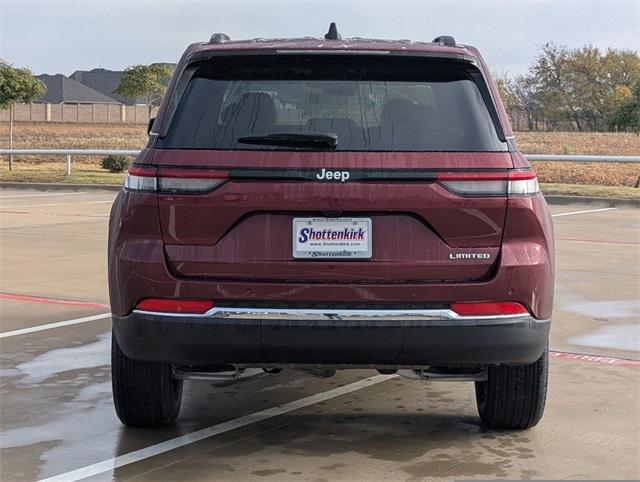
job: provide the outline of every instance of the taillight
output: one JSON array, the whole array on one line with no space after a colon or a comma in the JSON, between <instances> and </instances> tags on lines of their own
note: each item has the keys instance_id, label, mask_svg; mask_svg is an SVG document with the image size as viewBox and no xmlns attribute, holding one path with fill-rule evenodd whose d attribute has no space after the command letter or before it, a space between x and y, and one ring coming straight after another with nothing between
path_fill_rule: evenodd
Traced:
<instances>
[{"instance_id":1,"label":"taillight","mask_svg":"<svg viewBox=\"0 0 640 482\"><path fill-rule=\"evenodd\" d=\"M134 167L130 168L124 185L126 189L137 191L156 191L162 193L189 193L208 192L214 189L223 183L228 177L228 172L224 171L204 169L176 169L148 167Z\"/></svg>"},{"instance_id":2,"label":"taillight","mask_svg":"<svg viewBox=\"0 0 640 482\"><path fill-rule=\"evenodd\" d=\"M202 169L159 169L158 174L158 191L163 192L177 193L184 192L203 192L210 191L222 184L228 177L228 172Z\"/></svg>"},{"instance_id":3,"label":"taillight","mask_svg":"<svg viewBox=\"0 0 640 482\"><path fill-rule=\"evenodd\" d=\"M496 173L492 172L442 172L437 174L437 182L453 193L465 196L494 196L519 195L531 195L539 192L538 182L535 173L530 170L525 171L505 171Z\"/></svg>"},{"instance_id":4,"label":"taillight","mask_svg":"<svg viewBox=\"0 0 640 482\"><path fill-rule=\"evenodd\" d=\"M150 168L130 167L127 176L125 180L124 187L129 190L136 191L156 191L157 187L156 168Z\"/></svg>"},{"instance_id":5,"label":"taillight","mask_svg":"<svg viewBox=\"0 0 640 482\"><path fill-rule=\"evenodd\" d=\"M528 312L526 308L521 304L516 302L463 302L459 303L452 303L450 306L451 310L462 316L487 316L512 315L527 314Z\"/></svg>"},{"instance_id":6,"label":"taillight","mask_svg":"<svg viewBox=\"0 0 640 482\"><path fill-rule=\"evenodd\" d=\"M152 312L174 313L195 314L204 314L214 306L214 302L210 300L175 299L162 299L151 298L140 301L136 307L136 310Z\"/></svg>"},{"instance_id":7,"label":"taillight","mask_svg":"<svg viewBox=\"0 0 640 482\"><path fill-rule=\"evenodd\" d=\"M537 178L533 171L511 171L509 175L508 194L517 196L526 195L531 195L539 192L539 186Z\"/></svg>"}]
</instances>

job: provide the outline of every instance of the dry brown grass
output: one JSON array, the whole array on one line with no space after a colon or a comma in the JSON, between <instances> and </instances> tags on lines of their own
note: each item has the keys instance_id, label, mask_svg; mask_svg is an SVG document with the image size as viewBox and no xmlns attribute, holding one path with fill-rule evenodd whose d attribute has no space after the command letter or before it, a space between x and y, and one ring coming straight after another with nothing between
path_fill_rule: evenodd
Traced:
<instances>
[{"instance_id":1,"label":"dry brown grass","mask_svg":"<svg viewBox=\"0 0 640 482\"><path fill-rule=\"evenodd\" d=\"M603 155L621 155L636 156L640 155L640 136L632 133L550 132L519 132L515 134L518 147L521 152L528 154Z\"/></svg>"},{"instance_id":2,"label":"dry brown grass","mask_svg":"<svg viewBox=\"0 0 640 482\"><path fill-rule=\"evenodd\" d=\"M640 136L630 133L587 133L565 132L521 132L516 134L516 140L519 148L523 153L532 154L618 155L640 155ZM611 186L635 186L640 175L640 164L606 163L533 162L533 165L542 183L589 184Z\"/></svg>"},{"instance_id":3,"label":"dry brown grass","mask_svg":"<svg viewBox=\"0 0 640 482\"><path fill-rule=\"evenodd\" d=\"M146 126L138 124L89 124L67 123L19 123L14 124L14 148L102 148L107 149L114 148L131 149L142 148L146 142ZM8 126L5 122L0 124L0 144L6 146L8 142Z\"/></svg>"},{"instance_id":4,"label":"dry brown grass","mask_svg":"<svg viewBox=\"0 0 640 482\"><path fill-rule=\"evenodd\" d=\"M146 143L146 126L126 124L26 123L17 123L14 130L14 147L19 148L97 148L141 149ZM526 154L634 155L640 155L640 136L629 133L525 132L515 134L519 149ZM534 166L542 183L587 184L634 187L640 175L640 166L636 164L606 163L594 163L536 162ZM3 179L21 180L20 171L24 172L23 180L32 179L37 173L26 167L37 162L43 177L57 179L64 174L63 159L23 157L16 160L16 171L10 174L5 170L6 162L1 163ZM91 178L95 183L100 181L99 157L74 157L75 170L84 164L91 164L84 171L92 173ZM6 146L8 129L7 123L0 123L0 145ZM113 176L105 176L105 182L112 182ZM44 174L51 169L56 171L50 175Z\"/></svg>"},{"instance_id":5,"label":"dry brown grass","mask_svg":"<svg viewBox=\"0 0 640 482\"><path fill-rule=\"evenodd\" d=\"M138 124L88 124L66 123L15 123L14 142L16 148L38 147L47 148L141 148L146 142L146 126ZM640 155L640 136L630 133L588 133L566 132L520 132L515 134L519 149L523 152L531 154L636 155ZM8 126L6 122L0 122L0 145L7 146Z\"/></svg>"},{"instance_id":6,"label":"dry brown grass","mask_svg":"<svg viewBox=\"0 0 640 482\"><path fill-rule=\"evenodd\" d=\"M638 181L640 174L640 164L636 163L591 163L543 162L532 162L533 166L541 183L587 184L634 187Z\"/></svg>"},{"instance_id":7,"label":"dry brown grass","mask_svg":"<svg viewBox=\"0 0 640 482\"><path fill-rule=\"evenodd\" d=\"M88 124L66 123L37 123L16 123L14 127L14 148L36 148L63 149L67 148L88 149L140 149L144 147L147 141L146 126L137 124ZM8 148L8 126L6 122L0 124L0 145ZM17 158L19 163L25 162L29 163L51 159L46 157L23 156ZM74 156L74 162L91 162L97 165L101 159L94 157ZM58 156L53 159L63 163L63 158Z\"/></svg>"}]
</instances>

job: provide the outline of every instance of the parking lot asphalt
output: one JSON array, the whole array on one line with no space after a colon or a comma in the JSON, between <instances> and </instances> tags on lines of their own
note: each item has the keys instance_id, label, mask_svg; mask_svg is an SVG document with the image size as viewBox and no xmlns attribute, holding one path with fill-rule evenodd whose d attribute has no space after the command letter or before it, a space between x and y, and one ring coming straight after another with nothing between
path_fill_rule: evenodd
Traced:
<instances>
[{"instance_id":1,"label":"parking lot asphalt","mask_svg":"<svg viewBox=\"0 0 640 482\"><path fill-rule=\"evenodd\" d=\"M0 191L0 480L35 480L58 476L57 480L350 480L490 479L507 478L639 479L640 473L640 209L576 204L554 206L557 260L556 296L551 338L550 388L545 417L536 428L523 432L495 431L484 428L477 417L472 383L416 381L366 370L342 371L335 378L322 379L287 370L277 375L252 372L234 384L187 381L181 416L173 427L150 430L124 428L117 420L111 400L109 357L110 335L106 273L107 218L115 192L46 192L4 189Z\"/></svg>"}]
</instances>

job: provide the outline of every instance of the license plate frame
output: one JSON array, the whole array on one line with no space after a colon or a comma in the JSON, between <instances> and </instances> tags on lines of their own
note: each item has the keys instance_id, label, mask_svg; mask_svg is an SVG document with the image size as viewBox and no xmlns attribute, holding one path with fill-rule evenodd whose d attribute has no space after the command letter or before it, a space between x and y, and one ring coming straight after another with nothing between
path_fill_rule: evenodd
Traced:
<instances>
[{"instance_id":1,"label":"license plate frame","mask_svg":"<svg viewBox=\"0 0 640 482\"><path fill-rule=\"evenodd\" d=\"M354 259L368 259L372 257L372 219L367 217L342 217L338 218L316 217L298 217L292 219L292 247L294 259L331 259L335 260ZM363 230L364 235L360 236ZM306 227L307 231L303 232Z\"/></svg>"}]
</instances>

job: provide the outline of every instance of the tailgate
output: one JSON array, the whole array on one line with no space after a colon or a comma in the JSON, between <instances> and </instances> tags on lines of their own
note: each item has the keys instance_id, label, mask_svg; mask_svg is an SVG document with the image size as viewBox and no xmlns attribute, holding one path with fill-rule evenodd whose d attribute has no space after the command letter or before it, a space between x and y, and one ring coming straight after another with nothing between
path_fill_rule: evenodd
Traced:
<instances>
[{"instance_id":1,"label":"tailgate","mask_svg":"<svg viewBox=\"0 0 640 482\"><path fill-rule=\"evenodd\" d=\"M499 255L506 208L506 196L466 197L454 192L444 183L435 181L440 173L478 173L478 165L488 166L482 172L501 174L512 165L509 153L299 153L231 152L155 151L154 164L161 166L188 166L194 173L206 166L206 172L222 173L226 178L212 191L193 194L159 192L159 212L167 261L177 276L225 280L266 281L317 283L350 283L460 282L487 279ZM294 219L325 220L366 220L370 252L357 258L338 258L331 256L301 257L294 254ZM318 180L323 168L350 173L348 182L327 182ZM344 166L368 166L351 170ZM160 172L170 173L172 168L162 168Z\"/></svg>"}]
</instances>

